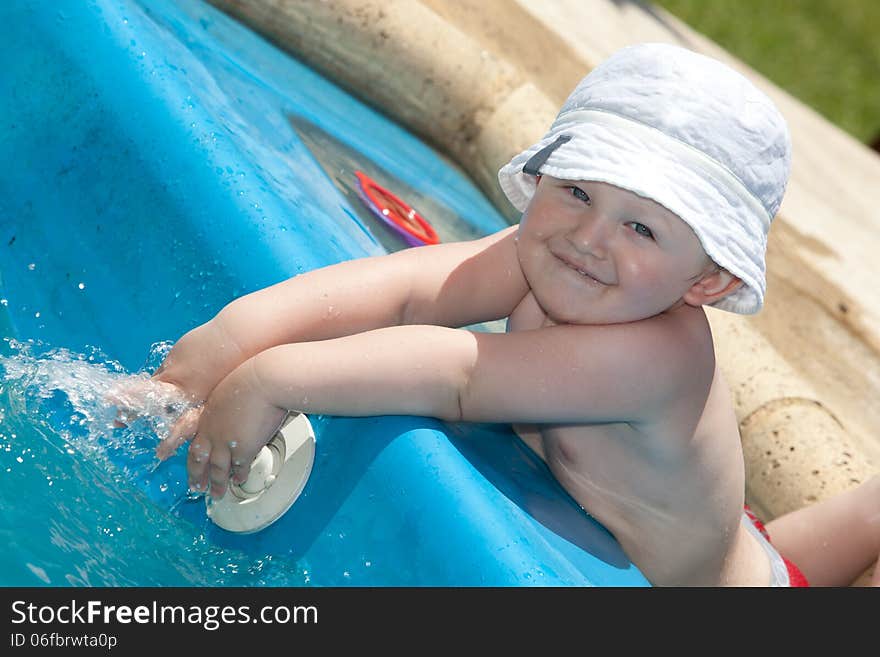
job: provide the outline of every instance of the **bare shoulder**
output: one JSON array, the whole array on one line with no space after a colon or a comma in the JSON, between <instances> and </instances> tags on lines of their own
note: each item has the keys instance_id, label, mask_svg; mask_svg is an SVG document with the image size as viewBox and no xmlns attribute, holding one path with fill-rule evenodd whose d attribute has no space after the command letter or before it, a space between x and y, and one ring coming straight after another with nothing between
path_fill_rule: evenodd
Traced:
<instances>
[{"instance_id":1,"label":"bare shoulder","mask_svg":"<svg viewBox=\"0 0 880 657\"><path fill-rule=\"evenodd\" d=\"M703 310L699 308L684 307L672 313L665 314L634 324L632 329L639 333L626 341L633 348L632 357L648 364L645 373L646 380L655 386L654 394L644 396L650 403L645 406L642 421L648 423L685 411L688 415L697 414L704 404L711 388L716 369L714 345L710 326Z\"/></svg>"},{"instance_id":2,"label":"bare shoulder","mask_svg":"<svg viewBox=\"0 0 880 657\"><path fill-rule=\"evenodd\" d=\"M611 360L606 367L608 371L616 370L616 378L623 389L629 388L639 401L637 412L632 413L633 421L650 421L683 404L688 406L690 400L696 399L702 404L710 388L715 369L714 347L710 326L703 310L699 308L684 307L670 313L666 313L641 321L604 327L584 327L584 339L579 341L578 358L583 359L595 359L599 350Z\"/></svg>"},{"instance_id":3,"label":"bare shoulder","mask_svg":"<svg viewBox=\"0 0 880 657\"><path fill-rule=\"evenodd\" d=\"M512 226L486 237L471 241L428 246L410 250L403 256L411 260L413 266L409 268L412 290L407 323L459 326L507 317L527 292L528 286L519 264L515 239L517 227Z\"/></svg>"},{"instance_id":4,"label":"bare shoulder","mask_svg":"<svg viewBox=\"0 0 880 657\"><path fill-rule=\"evenodd\" d=\"M648 423L693 400L702 405L711 386L714 370L714 357L710 328L702 310L688 308L670 314L630 323L605 325L562 325L503 334L483 334L475 336L477 355L466 398L475 418L486 420L496 418L506 421L592 423L615 422ZM494 407L496 413L485 412Z\"/></svg>"}]
</instances>

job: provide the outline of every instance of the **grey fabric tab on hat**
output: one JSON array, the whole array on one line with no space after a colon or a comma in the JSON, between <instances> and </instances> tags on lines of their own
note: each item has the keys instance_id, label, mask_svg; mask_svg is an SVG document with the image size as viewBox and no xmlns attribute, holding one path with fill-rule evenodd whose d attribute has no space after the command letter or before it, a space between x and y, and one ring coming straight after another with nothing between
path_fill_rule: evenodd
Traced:
<instances>
[{"instance_id":1,"label":"grey fabric tab on hat","mask_svg":"<svg viewBox=\"0 0 880 657\"><path fill-rule=\"evenodd\" d=\"M571 136L567 135L560 135L557 139L540 150L527 161L523 167L522 171L527 174L537 176L541 167L545 164L547 160L550 156L557 148L571 140Z\"/></svg>"}]
</instances>

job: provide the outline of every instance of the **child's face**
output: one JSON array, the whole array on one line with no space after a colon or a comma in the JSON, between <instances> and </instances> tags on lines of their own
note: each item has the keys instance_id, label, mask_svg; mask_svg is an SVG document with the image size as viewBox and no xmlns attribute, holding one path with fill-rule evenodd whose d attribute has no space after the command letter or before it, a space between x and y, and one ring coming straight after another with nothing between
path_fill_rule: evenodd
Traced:
<instances>
[{"instance_id":1,"label":"child's face","mask_svg":"<svg viewBox=\"0 0 880 657\"><path fill-rule=\"evenodd\" d=\"M606 183L564 180L543 176L520 224L517 243L520 264L536 299L550 319L558 323L583 324L602 324L628 322L647 318L682 305L684 294L703 277L715 269L691 228L675 214L653 201Z\"/></svg>"}]
</instances>

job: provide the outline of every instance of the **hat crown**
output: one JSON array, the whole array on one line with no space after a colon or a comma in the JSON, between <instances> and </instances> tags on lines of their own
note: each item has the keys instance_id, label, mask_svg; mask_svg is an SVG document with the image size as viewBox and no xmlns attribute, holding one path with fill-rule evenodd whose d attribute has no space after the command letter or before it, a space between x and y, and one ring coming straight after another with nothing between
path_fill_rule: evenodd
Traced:
<instances>
[{"instance_id":1,"label":"hat crown","mask_svg":"<svg viewBox=\"0 0 880 657\"><path fill-rule=\"evenodd\" d=\"M772 101L746 78L722 63L686 49L666 44L640 44L619 50L583 78L564 104L554 125L564 122L566 114L579 110L598 110L618 115L662 131L666 135L697 149L731 172L764 207L771 218L776 214L782 201L790 170L791 146L786 122Z\"/></svg>"}]
</instances>

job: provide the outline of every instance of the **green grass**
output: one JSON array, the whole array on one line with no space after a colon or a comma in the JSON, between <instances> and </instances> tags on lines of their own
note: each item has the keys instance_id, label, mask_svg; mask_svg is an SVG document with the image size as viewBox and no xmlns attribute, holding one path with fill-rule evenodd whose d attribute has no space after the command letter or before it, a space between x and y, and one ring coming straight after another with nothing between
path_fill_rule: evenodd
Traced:
<instances>
[{"instance_id":1,"label":"green grass","mask_svg":"<svg viewBox=\"0 0 880 657\"><path fill-rule=\"evenodd\" d=\"M821 114L860 141L870 143L880 137L880 0L692 0L655 0L655 4L664 8Z\"/></svg>"}]
</instances>

